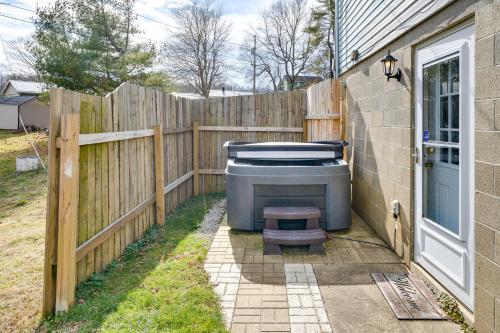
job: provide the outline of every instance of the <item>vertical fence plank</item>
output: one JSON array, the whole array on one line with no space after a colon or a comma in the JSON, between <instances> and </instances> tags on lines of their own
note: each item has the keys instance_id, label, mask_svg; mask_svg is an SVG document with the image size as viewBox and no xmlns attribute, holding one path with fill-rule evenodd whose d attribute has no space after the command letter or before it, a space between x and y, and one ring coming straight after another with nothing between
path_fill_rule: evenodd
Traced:
<instances>
[{"instance_id":1,"label":"vertical fence plank","mask_svg":"<svg viewBox=\"0 0 500 333\"><path fill-rule=\"evenodd\" d=\"M102 185L103 181L102 176L102 167L103 163L102 148L103 144L97 144L95 147L95 186L94 190L95 196L95 212L93 215L93 229L89 237L93 236L103 228L103 224L102 211L103 207L102 192ZM95 123L94 125L95 133L102 133L102 121L103 111L100 97L95 96L92 100L92 105L95 111ZM102 270L102 246L98 246L94 252L94 267L91 272L86 273L89 275L94 271L98 271Z\"/></svg>"},{"instance_id":2,"label":"vertical fence plank","mask_svg":"<svg viewBox=\"0 0 500 333\"><path fill-rule=\"evenodd\" d=\"M200 193L199 182L199 135L198 122L193 122L193 187L194 195L198 195Z\"/></svg>"},{"instance_id":3,"label":"vertical fence plank","mask_svg":"<svg viewBox=\"0 0 500 333\"><path fill-rule=\"evenodd\" d=\"M304 142L308 142L309 141L308 130L308 120L304 120L303 123L303 140Z\"/></svg>"},{"instance_id":4,"label":"vertical fence plank","mask_svg":"<svg viewBox=\"0 0 500 333\"><path fill-rule=\"evenodd\" d=\"M162 126L158 124L155 128L154 143L154 156L155 164L156 204L156 219L158 224L163 225L165 218L165 210L164 197L163 186L164 182L163 173L163 139Z\"/></svg>"},{"instance_id":5,"label":"vertical fence plank","mask_svg":"<svg viewBox=\"0 0 500 333\"><path fill-rule=\"evenodd\" d=\"M56 144L56 138L60 132L60 116L62 108L62 90L58 89L51 89L50 94L50 119L49 128L48 175L48 192L47 197L45 242L44 265L44 280L43 291L42 314L45 315L52 313L55 307L55 296L56 278L53 268L56 261L57 251L56 235L57 233L58 194L58 189L59 153Z\"/></svg>"},{"instance_id":6,"label":"vertical fence plank","mask_svg":"<svg viewBox=\"0 0 500 333\"><path fill-rule=\"evenodd\" d=\"M73 304L76 282L76 254L78 213L79 179L79 147L78 140L79 136L80 116L77 114L68 114L62 116L62 143L60 155L60 181L59 196L60 202L59 209L57 271L56 296L56 311L67 311L69 306Z\"/></svg>"}]
</instances>

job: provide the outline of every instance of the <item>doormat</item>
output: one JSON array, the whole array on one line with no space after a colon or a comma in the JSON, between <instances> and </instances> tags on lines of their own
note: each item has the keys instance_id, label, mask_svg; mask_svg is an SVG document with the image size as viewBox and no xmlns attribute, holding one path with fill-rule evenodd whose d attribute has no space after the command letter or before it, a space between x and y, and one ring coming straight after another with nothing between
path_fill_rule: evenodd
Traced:
<instances>
[{"instance_id":1,"label":"doormat","mask_svg":"<svg viewBox=\"0 0 500 333\"><path fill-rule=\"evenodd\" d=\"M431 291L424 282L416 277L412 274L402 273L371 273L372 277L396 316L400 320L445 320L446 316L434 298Z\"/></svg>"}]
</instances>

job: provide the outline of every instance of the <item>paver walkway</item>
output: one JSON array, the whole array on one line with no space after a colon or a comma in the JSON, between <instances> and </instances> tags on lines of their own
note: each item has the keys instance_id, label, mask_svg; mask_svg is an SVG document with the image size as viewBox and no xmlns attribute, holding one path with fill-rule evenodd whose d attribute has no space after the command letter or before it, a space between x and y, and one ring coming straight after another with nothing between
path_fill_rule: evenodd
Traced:
<instances>
[{"instance_id":1,"label":"paver walkway","mask_svg":"<svg viewBox=\"0 0 500 333\"><path fill-rule=\"evenodd\" d=\"M216 234L208 254L205 267L220 299L227 326L230 331L239 333L262 332L318 332L461 332L457 325L444 321L398 321L370 276L370 272L393 272L404 271L405 267L398 256L387 248L369 244L334 238L328 240L325 244L326 255L309 255L305 248L285 248L283 255L263 255L262 233L232 230L223 222ZM345 237L383 244L376 234L354 213L351 230L329 234L332 236Z\"/></svg>"}]
</instances>

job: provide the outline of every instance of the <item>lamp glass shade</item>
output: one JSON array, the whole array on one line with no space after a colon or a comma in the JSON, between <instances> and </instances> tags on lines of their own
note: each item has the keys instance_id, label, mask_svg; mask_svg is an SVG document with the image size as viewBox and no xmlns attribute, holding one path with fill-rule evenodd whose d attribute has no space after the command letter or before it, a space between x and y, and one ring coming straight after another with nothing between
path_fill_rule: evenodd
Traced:
<instances>
[{"instance_id":1,"label":"lamp glass shade","mask_svg":"<svg viewBox=\"0 0 500 333\"><path fill-rule=\"evenodd\" d=\"M394 71L395 66L397 59L396 59L391 55L390 54L390 50L387 55L381 60L383 66L384 74L387 76L392 75L392 74Z\"/></svg>"}]
</instances>

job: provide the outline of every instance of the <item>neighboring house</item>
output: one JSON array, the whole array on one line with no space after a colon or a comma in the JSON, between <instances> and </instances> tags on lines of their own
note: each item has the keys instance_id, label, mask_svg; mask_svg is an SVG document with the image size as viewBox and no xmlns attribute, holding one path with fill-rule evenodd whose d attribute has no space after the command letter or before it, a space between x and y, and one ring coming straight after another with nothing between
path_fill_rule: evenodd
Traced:
<instances>
[{"instance_id":1,"label":"neighboring house","mask_svg":"<svg viewBox=\"0 0 500 333\"><path fill-rule=\"evenodd\" d=\"M231 97L235 96L252 95L253 93L254 92L242 91L235 91L225 90L215 89L211 89L209 94L209 98L224 97ZM194 99L200 99L205 98L201 95L196 93L180 93L174 92L173 95L185 98Z\"/></svg>"},{"instance_id":2,"label":"neighboring house","mask_svg":"<svg viewBox=\"0 0 500 333\"><path fill-rule=\"evenodd\" d=\"M34 96L0 96L0 129L22 130L22 125L20 120L20 116L25 126L40 129L46 129L49 125L49 107L45 104L41 102Z\"/></svg>"},{"instance_id":3,"label":"neighboring house","mask_svg":"<svg viewBox=\"0 0 500 333\"><path fill-rule=\"evenodd\" d=\"M23 95L37 96L43 92L48 90L46 84L39 82L29 81L13 80L9 80L3 89L0 95L11 96L25 96Z\"/></svg>"},{"instance_id":4,"label":"neighboring house","mask_svg":"<svg viewBox=\"0 0 500 333\"><path fill-rule=\"evenodd\" d=\"M280 89L285 91L289 91L297 89L305 89L311 85L312 84L319 82L323 80L323 78L319 76L308 76L302 75L296 76L294 81L292 84L290 76L286 75L282 78L280 85Z\"/></svg>"},{"instance_id":5,"label":"neighboring house","mask_svg":"<svg viewBox=\"0 0 500 333\"><path fill-rule=\"evenodd\" d=\"M352 208L402 256L413 272L425 272L447 289L473 314L474 324L478 332L500 332L500 1L445 0L425 1L362 1L336 0L339 11L339 77L346 85L348 156L352 171ZM401 68L401 81L385 77L381 61L389 51L397 61L395 69ZM394 199L400 202L400 214L395 219L391 209Z\"/></svg>"}]
</instances>

